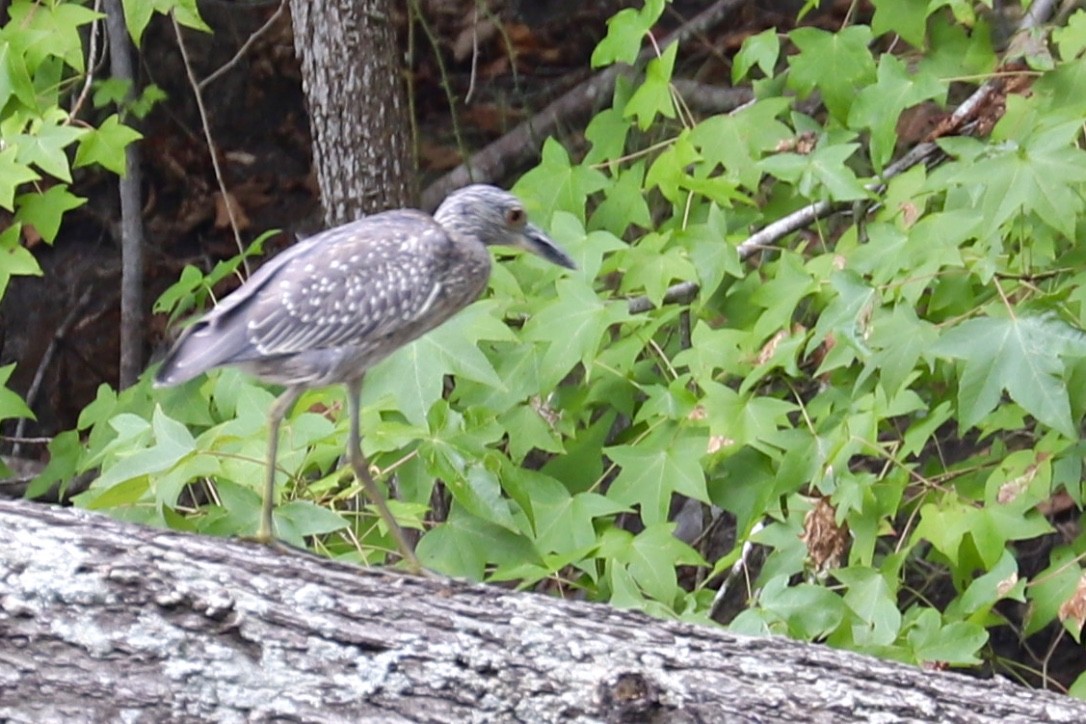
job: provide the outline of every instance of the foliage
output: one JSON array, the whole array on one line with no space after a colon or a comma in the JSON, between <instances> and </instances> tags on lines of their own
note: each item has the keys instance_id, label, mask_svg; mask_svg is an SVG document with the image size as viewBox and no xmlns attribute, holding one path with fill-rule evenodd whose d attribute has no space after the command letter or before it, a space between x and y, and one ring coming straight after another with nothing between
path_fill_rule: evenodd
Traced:
<instances>
[{"instance_id":1,"label":"foliage","mask_svg":"<svg viewBox=\"0 0 1086 724\"><path fill-rule=\"evenodd\" d=\"M1083 535L1054 545L1044 570L1023 570L1016 557L1020 544L1054 532L1046 514L1057 495L1083 507L1081 429L1086 397L1086 288L1080 243L1086 163L1081 134L1086 105L1086 14L1079 10L1053 37L1054 59L1030 76L1030 93L1010 94L984 137L944 135L936 141L946 162L880 177L914 143L897 135L901 114L922 105L944 107L951 90L970 90L997 71L992 28L963 3L878 3L870 25L753 34L735 58L734 80L751 82L758 100L731 114L694 119L670 86L677 49L663 48L637 83L619 81L611 107L597 114L584 133L591 146L579 161L553 139L516 189L580 266L571 274L529 256L495 268L490 297L370 372L364 392L364 452L399 493L398 516L423 532L417 551L423 563L450 575L518 582L696 621L709 619L717 584L751 543L769 552L731 628L750 633L781 633L908 661L969 667L991 657L991 632L1017 626L1003 601L1027 602L1030 616L1015 633L1025 636L1058 621L1077 639L1082 621ZM269 392L229 369L173 390L151 391L145 383L119 396L105 388L79 421L88 440L75 465L102 473L79 503L145 522L213 533L247 533L255 530ZM345 559L378 561L391 544L370 515L351 506L360 486L336 467L347 429L341 390L309 392L288 419L280 456L281 506L275 515L285 537ZM665 5L658 0L615 16L592 62L633 61ZM821 200L840 212L765 249L741 246L751 232ZM670 286L695 281L701 290L689 305L664 303ZM707 546L718 526L732 526L735 540L721 552ZM644 295L655 308L631 314L627 298Z\"/></svg>"},{"instance_id":2,"label":"foliage","mask_svg":"<svg viewBox=\"0 0 1086 724\"><path fill-rule=\"evenodd\" d=\"M77 2L61 0L43 3L32 0L15 0L5 4L9 20L0 31L0 208L6 223L0 235L0 298L13 276L41 276L42 270L29 248L40 242L55 243L65 213L83 205L86 200L73 191L73 169L96 165L120 175L124 172L124 148L141 136L123 123L117 113L89 119L79 117L88 78L83 38L87 25L102 21L103 15ZM33 412L4 385L13 367L0 369L0 419L33 416ZM92 101L95 109L124 96L116 81L99 82ZM151 85L132 106L137 115L144 113L161 93ZM179 3L195 12L193 0L159 0L155 3L163 13ZM112 95L101 91L105 87L113 88ZM125 5L142 4L131 0Z\"/></svg>"}]
</instances>

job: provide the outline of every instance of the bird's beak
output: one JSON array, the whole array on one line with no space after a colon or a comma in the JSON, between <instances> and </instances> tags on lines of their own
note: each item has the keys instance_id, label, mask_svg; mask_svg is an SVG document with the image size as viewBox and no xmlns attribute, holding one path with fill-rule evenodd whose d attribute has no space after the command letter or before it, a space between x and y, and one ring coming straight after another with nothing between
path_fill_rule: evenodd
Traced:
<instances>
[{"instance_id":1,"label":"bird's beak","mask_svg":"<svg viewBox=\"0 0 1086 724\"><path fill-rule=\"evenodd\" d=\"M532 224L527 224L520 235L517 246L537 255L554 264L570 269L577 269L576 264L571 257L541 230Z\"/></svg>"}]
</instances>

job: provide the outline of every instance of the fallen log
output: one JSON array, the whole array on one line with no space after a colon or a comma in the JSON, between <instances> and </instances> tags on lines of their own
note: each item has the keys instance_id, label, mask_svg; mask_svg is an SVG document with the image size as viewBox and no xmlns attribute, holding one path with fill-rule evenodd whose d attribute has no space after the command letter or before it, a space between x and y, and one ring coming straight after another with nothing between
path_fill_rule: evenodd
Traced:
<instances>
[{"instance_id":1,"label":"fallen log","mask_svg":"<svg viewBox=\"0 0 1086 724\"><path fill-rule=\"evenodd\" d=\"M87 512L0 499L0 704L0 722L82 721L301 721L752 722L799 721L1086 722L1086 703L994 680L930 671L786 639L741 637L719 629L653 619L640 613L463 582L358 567L248 543L145 528Z\"/></svg>"}]
</instances>

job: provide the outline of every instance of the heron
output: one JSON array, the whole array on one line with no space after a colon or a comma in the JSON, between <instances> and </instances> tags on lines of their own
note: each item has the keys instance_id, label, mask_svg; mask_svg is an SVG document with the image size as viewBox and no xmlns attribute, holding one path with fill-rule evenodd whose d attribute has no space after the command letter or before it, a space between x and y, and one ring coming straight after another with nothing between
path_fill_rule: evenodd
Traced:
<instances>
[{"instance_id":1,"label":"heron","mask_svg":"<svg viewBox=\"0 0 1086 724\"><path fill-rule=\"evenodd\" d=\"M350 421L347 443L348 462L393 538L403 560L414 571L422 570L418 559L375 482L361 448L361 389L367 369L442 323L483 295L492 268L488 246L503 245L525 249L560 267L577 268L571 257L528 218L523 204L514 194L490 185L475 184L452 192L432 216L412 208L386 211L318 233L271 258L243 284L180 334L155 374L155 386L179 385L219 366L235 366L265 382L286 387L269 409L266 467L258 542L273 543L276 539L273 516L278 438L282 420L306 389L343 383L346 387Z\"/></svg>"}]
</instances>

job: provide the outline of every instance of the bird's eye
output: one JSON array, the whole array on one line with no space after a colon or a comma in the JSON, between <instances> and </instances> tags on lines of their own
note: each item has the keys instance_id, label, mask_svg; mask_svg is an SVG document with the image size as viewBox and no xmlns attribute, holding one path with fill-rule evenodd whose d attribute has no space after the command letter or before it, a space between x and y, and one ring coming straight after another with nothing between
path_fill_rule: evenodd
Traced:
<instances>
[{"instance_id":1,"label":"bird's eye","mask_svg":"<svg viewBox=\"0 0 1086 724\"><path fill-rule=\"evenodd\" d=\"M518 207L508 209L505 213L505 219L507 224L512 227L519 227L524 225L526 221L526 216L524 210Z\"/></svg>"}]
</instances>

